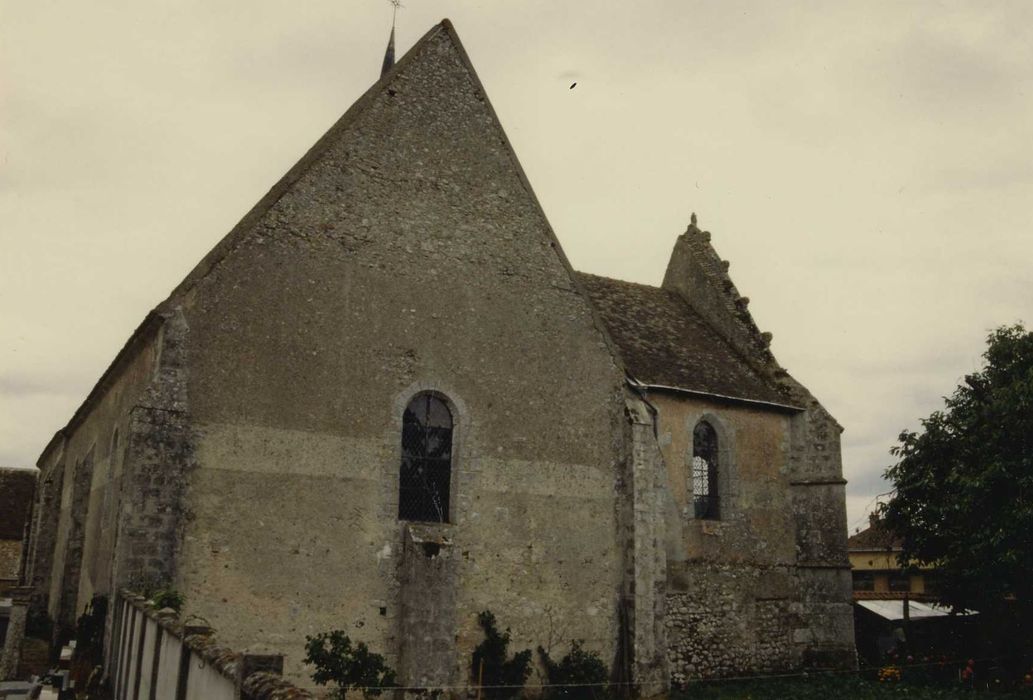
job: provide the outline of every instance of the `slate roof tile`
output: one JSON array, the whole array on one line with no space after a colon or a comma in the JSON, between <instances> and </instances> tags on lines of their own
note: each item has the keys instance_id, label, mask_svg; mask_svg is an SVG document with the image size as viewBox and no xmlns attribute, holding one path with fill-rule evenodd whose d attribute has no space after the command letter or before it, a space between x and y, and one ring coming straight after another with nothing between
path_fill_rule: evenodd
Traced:
<instances>
[{"instance_id":1,"label":"slate roof tile","mask_svg":"<svg viewBox=\"0 0 1033 700\"><path fill-rule=\"evenodd\" d=\"M751 367L744 358L674 291L578 272L577 276L606 326L630 374L637 380L646 384L672 387L726 397L785 405L790 402L780 391Z\"/></svg>"}]
</instances>

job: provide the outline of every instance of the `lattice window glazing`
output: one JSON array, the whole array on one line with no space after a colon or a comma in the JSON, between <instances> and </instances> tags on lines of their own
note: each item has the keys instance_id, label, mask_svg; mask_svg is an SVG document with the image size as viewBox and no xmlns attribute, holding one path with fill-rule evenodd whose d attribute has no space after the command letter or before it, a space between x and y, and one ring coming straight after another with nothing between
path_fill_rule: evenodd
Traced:
<instances>
[{"instance_id":1,"label":"lattice window glazing","mask_svg":"<svg viewBox=\"0 0 1033 700\"><path fill-rule=\"evenodd\" d=\"M694 511L697 519L717 519L719 515L718 476L718 440L716 432L712 426L705 421L700 421L693 430L693 453L692 468Z\"/></svg>"},{"instance_id":2,"label":"lattice window glazing","mask_svg":"<svg viewBox=\"0 0 1033 700\"><path fill-rule=\"evenodd\" d=\"M403 417L402 440L402 456L400 476L398 517L403 520L429 522L448 522L449 512L453 418L445 402L431 394L420 394L413 399L405 410Z\"/></svg>"}]
</instances>

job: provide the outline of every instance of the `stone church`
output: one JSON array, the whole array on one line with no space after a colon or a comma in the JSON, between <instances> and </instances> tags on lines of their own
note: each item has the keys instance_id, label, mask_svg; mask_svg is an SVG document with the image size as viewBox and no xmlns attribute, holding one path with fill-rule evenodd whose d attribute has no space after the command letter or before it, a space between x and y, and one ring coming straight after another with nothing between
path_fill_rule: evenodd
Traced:
<instances>
[{"instance_id":1,"label":"stone church","mask_svg":"<svg viewBox=\"0 0 1033 700\"><path fill-rule=\"evenodd\" d=\"M693 222L677 240L661 286L653 287L573 271L450 23L446 20L431 30L374 84L138 327L73 416L43 450L27 572L37 606L67 628L95 595L111 596L144 581L165 581L186 597L185 612L205 619L229 647L286 654L286 676L305 686L304 636L339 628L383 654L407 685L430 688L469 684L471 650L482 638L477 613L490 609L520 649L551 643L560 654L576 638L646 694L698 679L854 664L839 424L779 365L706 233Z\"/></svg>"}]
</instances>

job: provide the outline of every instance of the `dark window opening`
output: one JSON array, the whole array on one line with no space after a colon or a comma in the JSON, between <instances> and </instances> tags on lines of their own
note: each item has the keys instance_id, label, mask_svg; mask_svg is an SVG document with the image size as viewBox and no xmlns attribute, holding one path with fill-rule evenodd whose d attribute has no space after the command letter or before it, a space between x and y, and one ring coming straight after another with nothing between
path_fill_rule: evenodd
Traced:
<instances>
[{"instance_id":1,"label":"dark window opening","mask_svg":"<svg viewBox=\"0 0 1033 700\"><path fill-rule=\"evenodd\" d=\"M692 470L694 509L695 517L701 519L719 519L718 474L718 441L716 431L707 421L700 421L693 430L693 451Z\"/></svg>"},{"instance_id":2,"label":"dark window opening","mask_svg":"<svg viewBox=\"0 0 1033 700\"><path fill-rule=\"evenodd\" d=\"M444 401L430 394L420 394L410 402L403 416L402 441L402 455L399 494L399 519L426 522L449 522L449 511L453 425L452 415Z\"/></svg>"},{"instance_id":3,"label":"dark window opening","mask_svg":"<svg viewBox=\"0 0 1033 700\"><path fill-rule=\"evenodd\" d=\"M875 577L873 573L869 572L859 572L855 571L853 574L853 590L858 591L875 591Z\"/></svg>"},{"instance_id":4,"label":"dark window opening","mask_svg":"<svg viewBox=\"0 0 1033 700\"><path fill-rule=\"evenodd\" d=\"M890 574L888 581L889 591L905 592L910 591L910 576L905 574Z\"/></svg>"}]
</instances>

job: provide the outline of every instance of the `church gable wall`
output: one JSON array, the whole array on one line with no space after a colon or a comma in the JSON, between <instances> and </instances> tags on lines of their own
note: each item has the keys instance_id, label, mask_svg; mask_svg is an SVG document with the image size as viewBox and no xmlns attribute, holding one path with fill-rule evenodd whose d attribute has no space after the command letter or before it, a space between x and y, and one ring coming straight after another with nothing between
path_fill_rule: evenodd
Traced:
<instances>
[{"instance_id":1,"label":"church gable wall","mask_svg":"<svg viewBox=\"0 0 1033 700\"><path fill-rule=\"evenodd\" d=\"M476 614L492 609L518 649L581 637L608 661L613 658L621 564L617 544L614 482L623 451L623 380L585 299L575 291L568 267L482 93L446 31L440 31L341 129L318 158L195 285L178 298L190 336L188 385L199 467L190 474L186 503L189 515L178 576L189 610L208 619L228 645L286 652L286 673L301 679L304 635L341 627L394 662L414 631L402 621L400 567L405 531L397 504L402 411L413 395L427 389L447 398L456 419L450 523L437 528L449 543L449 577L456 588L449 638L454 666L437 677L465 682L471 648L481 640Z\"/></svg>"}]
</instances>

